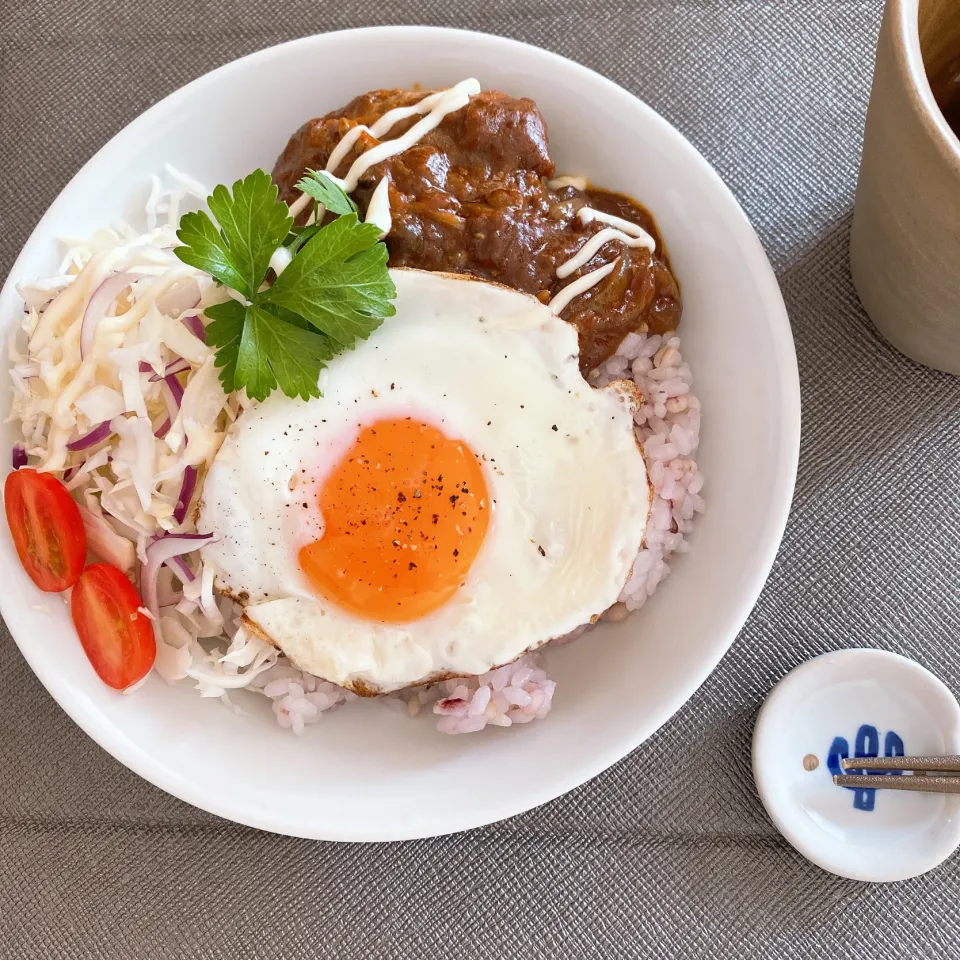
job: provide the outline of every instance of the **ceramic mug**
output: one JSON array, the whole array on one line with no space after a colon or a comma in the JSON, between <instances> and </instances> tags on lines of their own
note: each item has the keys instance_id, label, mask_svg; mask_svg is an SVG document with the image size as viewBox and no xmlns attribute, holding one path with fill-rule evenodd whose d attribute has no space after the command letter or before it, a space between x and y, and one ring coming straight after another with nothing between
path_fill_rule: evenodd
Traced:
<instances>
[{"instance_id":1,"label":"ceramic mug","mask_svg":"<svg viewBox=\"0 0 960 960\"><path fill-rule=\"evenodd\" d=\"M879 38L873 87L869 104L851 239L851 264L856 291L876 328L895 348L923 364L960 375L960 138L960 79L960 0L888 0ZM952 130L944 112L956 120ZM938 105L934 89L944 105Z\"/></svg>"}]
</instances>

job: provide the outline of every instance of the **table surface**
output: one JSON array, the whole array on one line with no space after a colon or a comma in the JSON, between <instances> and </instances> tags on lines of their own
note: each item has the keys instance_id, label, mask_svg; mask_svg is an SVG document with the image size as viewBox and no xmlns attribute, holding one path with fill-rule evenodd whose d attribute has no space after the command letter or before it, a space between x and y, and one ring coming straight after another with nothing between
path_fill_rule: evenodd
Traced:
<instances>
[{"instance_id":1,"label":"table surface","mask_svg":"<svg viewBox=\"0 0 960 960\"><path fill-rule=\"evenodd\" d=\"M765 591L736 644L704 687L655 737L594 782L530 814L469 834L399 845L341 846L278 837L232 825L166 796L119 765L67 719L29 671L5 630L0 641L0 953L3 958L282 958L824 957L955 956L960 916L960 860L905 884L872 886L831 877L805 861L777 834L759 803L750 773L750 739L758 705L786 671L815 654L850 646L877 646L916 658L960 690L958 574L960 513L960 380L918 368L882 343L858 305L848 273L847 238L881 0L494 0L361 0L341 5L322 0L152 0L0 0L0 275L5 275L37 219L82 162L144 108L193 78L235 57L299 35L375 23L436 23L500 33L546 47L600 70L645 100L690 138L734 191L760 234L780 280L796 337L803 393L804 438L795 502L782 549Z\"/></svg>"}]
</instances>

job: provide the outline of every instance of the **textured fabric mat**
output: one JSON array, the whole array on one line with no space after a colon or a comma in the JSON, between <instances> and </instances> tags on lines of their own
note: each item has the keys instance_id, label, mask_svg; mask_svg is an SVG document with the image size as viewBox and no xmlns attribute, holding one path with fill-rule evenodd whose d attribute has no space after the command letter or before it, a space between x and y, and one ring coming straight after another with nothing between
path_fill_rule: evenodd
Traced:
<instances>
[{"instance_id":1,"label":"textured fabric mat","mask_svg":"<svg viewBox=\"0 0 960 960\"><path fill-rule=\"evenodd\" d=\"M5 275L37 219L79 165L147 105L224 61L285 39L329 29L396 21L464 26L524 39L593 66L651 103L706 155L743 203L775 265L790 312L800 360L804 408L804 441L795 504L779 560L749 623L721 666L685 708L649 742L609 772L565 798L509 822L465 835L401 845L340 846L280 838L230 825L165 795L121 767L74 726L35 680L5 631L0 647L0 958L425 958L880 958L960 955L960 860L913 881L884 888L839 880L804 861L776 833L754 794L748 749L756 711L765 693L789 668L818 653L851 645L879 646L919 659L959 690L960 380L924 370L894 353L876 335L856 302L849 277L846 241L881 0L468 0L355 0L342 5L322 0L151 0L0 0L0 274Z\"/></svg>"}]
</instances>

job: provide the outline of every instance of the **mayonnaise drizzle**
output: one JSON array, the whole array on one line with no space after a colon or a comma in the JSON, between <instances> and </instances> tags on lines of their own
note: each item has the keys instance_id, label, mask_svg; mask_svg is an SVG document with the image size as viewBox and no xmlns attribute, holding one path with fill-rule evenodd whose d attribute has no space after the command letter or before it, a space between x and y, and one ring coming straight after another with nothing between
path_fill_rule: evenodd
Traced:
<instances>
[{"instance_id":1,"label":"mayonnaise drizzle","mask_svg":"<svg viewBox=\"0 0 960 960\"><path fill-rule=\"evenodd\" d=\"M559 315L573 299L592 288L613 271L619 263L619 258L614 261L584 275L566 286L549 302L548 307L555 315Z\"/></svg>"},{"instance_id":2,"label":"mayonnaise drizzle","mask_svg":"<svg viewBox=\"0 0 960 960\"><path fill-rule=\"evenodd\" d=\"M270 259L269 266L278 277L292 260L293 256L289 249L284 246L280 246L273 254Z\"/></svg>"},{"instance_id":3,"label":"mayonnaise drizzle","mask_svg":"<svg viewBox=\"0 0 960 960\"><path fill-rule=\"evenodd\" d=\"M395 108L387 112L369 127L361 124L349 129L331 153L325 168L325 173L349 195L355 190L363 174L374 165L405 151L438 126L446 116L466 106L471 96L480 92L480 84L475 78L468 78L448 89L428 95L413 105ZM340 178L333 174L364 132L380 140L400 121L422 114L421 119L400 137L382 142L361 154L353 163L344 177ZM377 225L381 230L381 239L389 233L392 227L388 180L384 177L378 184L368 204L365 222ZM289 206L290 215L296 217L310 202L309 195L303 194Z\"/></svg>"},{"instance_id":4,"label":"mayonnaise drizzle","mask_svg":"<svg viewBox=\"0 0 960 960\"><path fill-rule=\"evenodd\" d=\"M302 193L297 199L288 205L288 211L290 216L295 218L305 209L312 199L309 194Z\"/></svg>"},{"instance_id":5,"label":"mayonnaise drizzle","mask_svg":"<svg viewBox=\"0 0 960 960\"><path fill-rule=\"evenodd\" d=\"M618 241L629 247L646 247L648 243L644 239L629 236L621 231L611 227L607 227L592 235L576 254L557 268L556 273L557 277L562 279L570 275L583 266L607 243L613 241Z\"/></svg>"},{"instance_id":6,"label":"mayonnaise drizzle","mask_svg":"<svg viewBox=\"0 0 960 960\"><path fill-rule=\"evenodd\" d=\"M400 137L382 142L361 154L353 163L343 179L335 178L345 192L352 193L363 174L373 166L407 150L438 126L446 116L466 106L471 96L480 92L480 83L475 79L469 78L436 95L431 95L424 99L432 101L429 112ZM385 115L382 120L402 110L408 111L412 108L398 108ZM398 116L389 123L391 127L402 118ZM413 115L407 112L405 116Z\"/></svg>"},{"instance_id":7,"label":"mayonnaise drizzle","mask_svg":"<svg viewBox=\"0 0 960 960\"><path fill-rule=\"evenodd\" d=\"M590 207L583 207L576 213L582 223L600 222L610 225L590 237L575 255L559 266L556 271L556 277L563 279L585 265L607 242L618 241L629 247L645 247L652 253L657 247L653 237L639 225L627 220ZM590 289L611 273L619 260L588 273L562 289L549 303L549 308L558 315L573 299ZM560 178L547 184L552 188L561 180L569 181L577 178ZM576 185L571 182L562 185Z\"/></svg>"},{"instance_id":8,"label":"mayonnaise drizzle","mask_svg":"<svg viewBox=\"0 0 960 960\"><path fill-rule=\"evenodd\" d=\"M389 193L389 177L383 177L379 182L368 203L365 219L365 223L374 223L381 231L380 238L385 237L390 231L392 227Z\"/></svg>"},{"instance_id":9,"label":"mayonnaise drizzle","mask_svg":"<svg viewBox=\"0 0 960 960\"><path fill-rule=\"evenodd\" d=\"M325 168L327 172L333 173L363 133L367 133L380 140L398 123L413 116L430 112L448 91L439 91L424 98L411 106L399 107L387 112L370 127L360 124L348 130L331 154ZM477 88L474 92L479 92L479 83L473 81ZM463 83L470 83L469 79Z\"/></svg>"},{"instance_id":10,"label":"mayonnaise drizzle","mask_svg":"<svg viewBox=\"0 0 960 960\"><path fill-rule=\"evenodd\" d=\"M653 253L656 249L656 243L653 237L639 225L633 222L590 207L583 207L578 210L577 215L581 222L585 224L596 221L608 224L635 238L642 239L645 245Z\"/></svg>"},{"instance_id":11,"label":"mayonnaise drizzle","mask_svg":"<svg viewBox=\"0 0 960 960\"><path fill-rule=\"evenodd\" d=\"M332 152L325 167L325 171L332 174L337 168L361 135L365 133L372 134L372 130L365 125L361 124L351 128L344 135Z\"/></svg>"}]
</instances>

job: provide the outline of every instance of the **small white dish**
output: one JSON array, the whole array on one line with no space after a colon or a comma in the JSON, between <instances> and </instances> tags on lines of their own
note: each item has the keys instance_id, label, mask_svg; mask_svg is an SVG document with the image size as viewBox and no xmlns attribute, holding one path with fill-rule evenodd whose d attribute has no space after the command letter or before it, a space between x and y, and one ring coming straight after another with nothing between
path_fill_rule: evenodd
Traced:
<instances>
[{"instance_id":1,"label":"small white dish","mask_svg":"<svg viewBox=\"0 0 960 960\"><path fill-rule=\"evenodd\" d=\"M944 683L916 662L886 651L857 649L822 655L796 668L773 689L758 716L753 743L753 767L757 788L769 815L782 834L800 853L829 872L856 880L886 882L906 879L923 873L938 865L960 845L960 796L841 787L832 783L842 757L960 755L960 705Z\"/></svg>"},{"instance_id":2,"label":"small white dish","mask_svg":"<svg viewBox=\"0 0 960 960\"><path fill-rule=\"evenodd\" d=\"M169 162L208 185L230 183L259 166L268 170L296 128L368 90L386 86L446 87L472 74L485 86L535 98L547 120L558 169L636 197L654 209L685 295L682 350L692 365L705 416L698 460L707 479L708 510L669 579L641 613L549 654L549 668L559 687L551 717L524 727L453 738L437 734L430 716L410 722L377 702L350 704L297 738L276 725L266 703L250 696L237 717L185 684L169 687L155 675L133 696L119 696L101 684L86 661L62 601L38 594L21 568L4 524L0 537L0 609L29 664L54 697L82 728L129 768L186 801L235 821L287 834L327 840L400 840L471 828L510 816L557 797L610 767L658 729L698 688L731 645L760 592L780 543L792 495L799 448L799 383L792 336L779 288L759 240L730 192L700 154L652 109L600 75L559 56L506 39L446 29L390 27L309 37L253 54L200 78L149 109L97 153L62 192L31 236L0 295L0 334L12 329L22 308L13 284L22 278L49 276L59 261L57 235L83 235L114 217L141 213L150 177ZM0 449L9 450L15 438L9 423L0 432Z\"/></svg>"}]
</instances>

